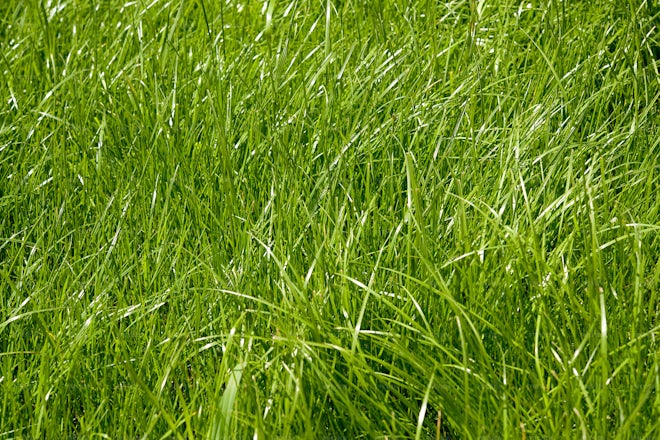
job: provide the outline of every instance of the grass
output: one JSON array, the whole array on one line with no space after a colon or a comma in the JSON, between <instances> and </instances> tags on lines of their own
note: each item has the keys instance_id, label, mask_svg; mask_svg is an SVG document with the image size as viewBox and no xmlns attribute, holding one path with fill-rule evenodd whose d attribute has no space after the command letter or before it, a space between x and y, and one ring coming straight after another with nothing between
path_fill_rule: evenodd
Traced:
<instances>
[{"instance_id":1,"label":"grass","mask_svg":"<svg viewBox=\"0 0 660 440\"><path fill-rule=\"evenodd\" d=\"M660 435L660 226L659 7L649 0L574 2L548 1L314 0L258 1L160 0L148 1L7 0L0 9L0 438L437 438L652 438Z\"/></svg>"}]
</instances>

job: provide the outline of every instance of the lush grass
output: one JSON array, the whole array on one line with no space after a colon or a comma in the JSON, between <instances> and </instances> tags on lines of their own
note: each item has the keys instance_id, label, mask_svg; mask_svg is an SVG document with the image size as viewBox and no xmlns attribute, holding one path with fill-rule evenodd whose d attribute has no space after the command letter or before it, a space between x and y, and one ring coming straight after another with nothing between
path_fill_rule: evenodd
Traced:
<instances>
[{"instance_id":1,"label":"lush grass","mask_svg":"<svg viewBox=\"0 0 660 440\"><path fill-rule=\"evenodd\" d=\"M577 2L546 1L316 0L256 1L166 0L144 1L2 0L0 10L0 438L126 437L303 438L660 437L660 283L660 227L659 8L640 0Z\"/></svg>"}]
</instances>

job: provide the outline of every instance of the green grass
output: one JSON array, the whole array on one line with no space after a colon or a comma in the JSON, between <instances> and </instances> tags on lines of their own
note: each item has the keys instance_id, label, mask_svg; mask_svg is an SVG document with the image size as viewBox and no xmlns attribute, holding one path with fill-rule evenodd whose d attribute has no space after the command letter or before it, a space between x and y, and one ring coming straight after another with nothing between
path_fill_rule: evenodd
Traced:
<instances>
[{"instance_id":1,"label":"green grass","mask_svg":"<svg viewBox=\"0 0 660 440\"><path fill-rule=\"evenodd\" d=\"M0 11L0 438L441 438L652 438L660 436L660 81L660 8L649 0L566 2L559 1L303 0L230 2L205 0L3 0Z\"/></svg>"}]
</instances>

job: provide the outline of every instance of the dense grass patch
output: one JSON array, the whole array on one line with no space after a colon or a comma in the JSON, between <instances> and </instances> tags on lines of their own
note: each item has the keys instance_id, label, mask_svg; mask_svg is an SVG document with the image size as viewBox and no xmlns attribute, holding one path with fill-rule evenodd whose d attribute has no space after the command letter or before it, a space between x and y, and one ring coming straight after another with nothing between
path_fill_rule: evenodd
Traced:
<instances>
[{"instance_id":1,"label":"dense grass patch","mask_svg":"<svg viewBox=\"0 0 660 440\"><path fill-rule=\"evenodd\" d=\"M4 0L0 10L0 438L126 437L301 438L655 437L660 435L660 306L660 123L659 110L660 9L649 1L508 1L309 0L264 1L158 0L150 1Z\"/></svg>"}]
</instances>

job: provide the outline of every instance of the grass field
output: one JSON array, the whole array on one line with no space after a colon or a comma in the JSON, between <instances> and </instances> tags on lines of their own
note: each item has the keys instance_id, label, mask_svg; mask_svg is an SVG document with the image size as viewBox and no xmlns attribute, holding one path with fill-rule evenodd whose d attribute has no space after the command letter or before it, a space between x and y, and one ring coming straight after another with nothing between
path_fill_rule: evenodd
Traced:
<instances>
[{"instance_id":1,"label":"grass field","mask_svg":"<svg viewBox=\"0 0 660 440\"><path fill-rule=\"evenodd\" d=\"M308 438L312 439L655 438L660 437L660 35L660 8L653 1L469 0L226 0L2 0L0 12L0 438Z\"/></svg>"}]
</instances>

